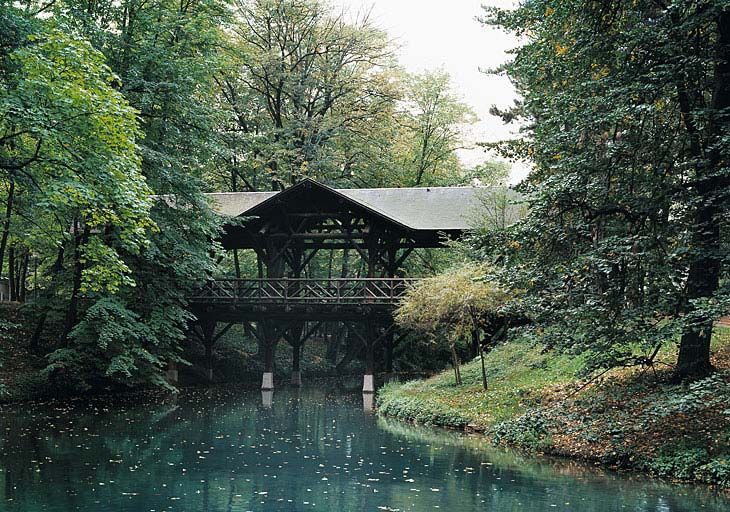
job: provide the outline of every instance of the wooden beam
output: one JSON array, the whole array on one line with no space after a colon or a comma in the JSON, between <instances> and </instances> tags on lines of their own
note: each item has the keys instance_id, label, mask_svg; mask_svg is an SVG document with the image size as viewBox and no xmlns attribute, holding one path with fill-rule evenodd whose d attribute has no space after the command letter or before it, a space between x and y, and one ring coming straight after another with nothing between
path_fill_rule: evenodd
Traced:
<instances>
[{"instance_id":1,"label":"wooden beam","mask_svg":"<svg viewBox=\"0 0 730 512\"><path fill-rule=\"evenodd\" d=\"M235 324L232 322L230 323L229 323L214 336L212 341L215 343Z\"/></svg>"}]
</instances>

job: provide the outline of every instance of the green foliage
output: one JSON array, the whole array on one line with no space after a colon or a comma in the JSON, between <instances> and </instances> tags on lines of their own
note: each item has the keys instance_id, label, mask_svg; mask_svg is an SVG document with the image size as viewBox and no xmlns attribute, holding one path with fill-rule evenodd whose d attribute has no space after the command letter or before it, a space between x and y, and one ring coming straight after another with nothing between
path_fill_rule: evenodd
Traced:
<instances>
[{"instance_id":1,"label":"green foliage","mask_svg":"<svg viewBox=\"0 0 730 512\"><path fill-rule=\"evenodd\" d=\"M43 24L30 25L38 28L7 55L3 89L0 95L0 167L4 172L4 179L17 187L14 198L23 223L23 244L37 250L61 246L71 238L68 228L76 223L76 229L97 232L112 224L116 229L103 240L97 236L80 252L86 263L81 285L85 288L114 291L127 282L129 271L121 259L120 251L137 251L146 243L146 233L155 226L149 215L149 190L140 172L140 160L136 152L136 140L139 135L135 112L122 95L111 86L116 77L104 62L104 57L87 42L70 33L68 28L49 21ZM23 18L9 9L7 18Z\"/></svg>"},{"instance_id":2,"label":"green foliage","mask_svg":"<svg viewBox=\"0 0 730 512\"><path fill-rule=\"evenodd\" d=\"M512 421L508 421L497 424L493 430L493 441L497 444L503 443L513 446L519 446L534 452L549 452L552 447L552 441L551 434L546 421L538 410L531 410Z\"/></svg>"},{"instance_id":3,"label":"green foliage","mask_svg":"<svg viewBox=\"0 0 730 512\"><path fill-rule=\"evenodd\" d=\"M32 1L21 4L0 0L0 188L4 192L0 225L0 276L10 278L12 300L28 302L30 347L49 358L44 374L50 382L80 390L111 385L162 384L162 367L169 361L178 361L191 317L185 299L204 276L224 274L230 269L215 263L222 251L216 243L221 221L210 209L202 193L211 189L274 190L309 175L336 185L460 184L473 177L504 173L502 166L486 166L467 175L454 153L460 142L458 124L474 120L467 106L451 92L449 77L441 71L410 77L397 68L389 39L366 18L348 21L319 0L251 0L231 4L227 0L90 2L71 0L47 4ZM348 268L348 255L330 255L329 271L340 262L343 274L356 274L361 268ZM422 250L422 258L437 269L444 261ZM327 269L327 255L320 255L310 265ZM241 261L255 271L253 262L242 255Z\"/></svg>"},{"instance_id":4,"label":"green foliage","mask_svg":"<svg viewBox=\"0 0 730 512\"><path fill-rule=\"evenodd\" d=\"M711 376L691 383L684 387L678 387L667 390L665 397L662 401L648 408L649 413L664 417L680 414L695 414L703 409L710 407L722 407L726 415L730 418L730 407L728 407L727 400L730 395L730 372L719 372Z\"/></svg>"},{"instance_id":5,"label":"green foliage","mask_svg":"<svg viewBox=\"0 0 730 512\"><path fill-rule=\"evenodd\" d=\"M715 459L697 468L694 473L695 477L701 481L710 484L715 484L725 488L730 488L730 457L726 457Z\"/></svg>"},{"instance_id":6,"label":"green foliage","mask_svg":"<svg viewBox=\"0 0 730 512\"><path fill-rule=\"evenodd\" d=\"M4 347L8 346L7 345L8 336L12 336L14 330L17 329L18 325L4 319L0 319L0 372L2 368L6 357ZM7 397L10 393L6 385L2 382L0 382L0 399Z\"/></svg>"},{"instance_id":7,"label":"green foliage","mask_svg":"<svg viewBox=\"0 0 730 512\"><path fill-rule=\"evenodd\" d=\"M209 174L215 188L230 190L277 190L307 177L332 185L351 187L462 184L472 179L457 158L456 150L464 145L461 127L476 120L474 114L451 90L450 77L441 70L410 75L399 68L394 57L394 45L367 14L350 19L322 0L245 0L236 4L224 70L216 80L226 115L221 125L226 147L217 153L219 166ZM492 175L488 169L482 169L473 174Z\"/></svg>"},{"instance_id":8,"label":"green foliage","mask_svg":"<svg viewBox=\"0 0 730 512\"><path fill-rule=\"evenodd\" d=\"M236 4L236 18L229 57L230 67L219 81L222 102L231 109L227 126L231 151L225 158L230 177L225 178L224 186L252 190L280 189L307 177L330 183L359 174L361 164L368 167L378 155L366 145L368 134L378 122L388 123L397 93L392 75L394 68L388 38L365 17L348 23L328 4L319 0L246 0Z\"/></svg>"},{"instance_id":9,"label":"green foliage","mask_svg":"<svg viewBox=\"0 0 730 512\"><path fill-rule=\"evenodd\" d=\"M512 298L512 294L495 284L481 279L489 270L484 266L475 264L465 264L441 274L421 280L408 291L396 312L395 319L399 324L416 330L434 335L445 332L454 340L480 327L480 319L486 315L498 313L506 301Z\"/></svg>"},{"instance_id":10,"label":"green foliage","mask_svg":"<svg viewBox=\"0 0 730 512\"><path fill-rule=\"evenodd\" d=\"M76 378L80 389L89 389L94 380L103 376L121 384L132 386L150 382L163 385L163 380L159 377L160 369L165 365L165 360L156 354L158 350L167 355L153 328L140 320L139 316L128 309L118 298L104 298L95 302L86 312L82 320L71 333L71 339L75 342L71 347L58 349L49 356L49 365L45 372L57 379Z\"/></svg>"},{"instance_id":11,"label":"green foliage","mask_svg":"<svg viewBox=\"0 0 730 512\"><path fill-rule=\"evenodd\" d=\"M407 128L403 136L407 139L405 160L402 166L406 174L405 183L412 186L450 184L460 179L463 172L455 151L463 147L462 134L463 126L477 121L476 116L472 110L451 92L450 77L443 69L433 71L407 77L405 84L406 90L403 107L404 113L402 122ZM474 173L492 177L486 166Z\"/></svg>"},{"instance_id":12,"label":"green foliage","mask_svg":"<svg viewBox=\"0 0 730 512\"><path fill-rule=\"evenodd\" d=\"M224 2L205 0L181 5L173 2L81 4L73 1L44 6L44 16L37 16L31 1L25 10L3 6L0 22L4 28L0 70L0 165L1 179L8 191L0 241L0 274L6 253L17 257L7 266L17 274L11 282L25 291L31 260L38 268L31 308L36 312L32 344L48 352L47 378L79 390L111 383L165 385L161 371L167 360L179 360L180 346L191 317L184 298L200 278L213 270L213 255L220 222L203 198L205 172L213 154L219 150L215 127L221 118L211 95L225 23L230 14ZM165 194L165 202L152 197L151 193Z\"/></svg>"},{"instance_id":13,"label":"green foliage","mask_svg":"<svg viewBox=\"0 0 730 512\"><path fill-rule=\"evenodd\" d=\"M422 397L409 396L408 391L420 385L418 380L407 384L387 384L379 390L377 398L377 406L380 413L403 420L412 421L429 425L436 425L454 428L465 428L469 422L467 417L454 408L446 406L438 401Z\"/></svg>"},{"instance_id":14,"label":"green foliage","mask_svg":"<svg viewBox=\"0 0 730 512\"><path fill-rule=\"evenodd\" d=\"M508 73L523 100L508 112L501 112L506 121L523 120L524 138L498 145L504 156L530 159L536 165L522 186L529 198L530 212L524 222L506 232L485 234L480 244L485 258L498 258L509 264L500 277L512 287L527 290L526 305L540 325L539 336L557 347L590 352L593 368L631 363L681 336L678 375L701 377L710 370L709 343L712 321L730 310L725 241L730 188L730 136L726 119L730 109L730 76L724 64L728 59L728 30L730 15L726 2L633 2L577 0L554 2L542 0L523 2L514 11L486 7L484 22L517 34L524 44L514 50L514 59L498 70Z\"/></svg>"},{"instance_id":15,"label":"green foliage","mask_svg":"<svg viewBox=\"0 0 730 512\"><path fill-rule=\"evenodd\" d=\"M669 453L663 453L647 464L647 468L653 473L661 477L685 480L693 479L697 470L707 463L709 457L706 449L700 448L693 448L689 449L679 449L673 450Z\"/></svg>"},{"instance_id":16,"label":"green foliage","mask_svg":"<svg viewBox=\"0 0 730 512\"><path fill-rule=\"evenodd\" d=\"M378 401L385 404L378 412L408 420L438 422L442 418L461 418L463 424L487 432L493 442L527 450L587 459L609 465L644 471L667 479L696 480L715 485L728 486L728 442L730 438L727 404L730 399L730 391L727 386L728 342L723 329L718 329L714 346L718 353L718 365L725 369L706 379L689 384L658 383L655 376L637 371L619 370L620 376L587 386L581 377L585 363L583 358L537 349L527 340L519 339L493 349L487 356L490 385L489 391L480 390L480 362L474 361L463 366L464 387L452 386L450 372L445 372L426 380L387 385L379 391Z\"/></svg>"},{"instance_id":17,"label":"green foliage","mask_svg":"<svg viewBox=\"0 0 730 512\"><path fill-rule=\"evenodd\" d=\"M491 282L484 281L483 277L487 269L483 266L472 264L464 264L455 269L420 281L410 289L402 300L395 314L395 321L399 324L415 331L426 334L434 340L448 339L451 351L456 384L462 384L459 359L455 346L458 340L478 332L488 318L498 316L505 303L512 298L512 294ZM483 384L486 388L486 374Z\"/></svg>"},{"instance_id":18,"label":"green foliage","mask_svg":"<svg viewBox=\"0 0 730 512\"><path fill-rule=\"evenodd\" d=\"M38 372L24 374L13 381L12 386L6 386L6 394L0 398L10 401L24 401L28 400L41 399L54 396L63 396L69 391L78 392L77 388L73 387L73 383L61 382L50 384L46 375Z\"/></svg>"}]
</instances>

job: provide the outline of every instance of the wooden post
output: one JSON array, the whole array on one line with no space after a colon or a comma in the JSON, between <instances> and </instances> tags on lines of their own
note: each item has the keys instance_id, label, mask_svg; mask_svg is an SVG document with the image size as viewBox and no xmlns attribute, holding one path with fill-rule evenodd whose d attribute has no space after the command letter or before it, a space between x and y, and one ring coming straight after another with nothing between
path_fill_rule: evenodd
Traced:
<instances>
[{"instance_id":1,"label":"wooden post","mask_svg":"<svg viewBox=\"0 0 730 512\"><path fill-rule=\"evenodd\" d=\"M272 390L274 387L273 379L274 363L275 349L276 341L273 327L270 329L264 329L265 334L264 347L264 371L262 379L262 390Z\"/></svg>"}]
</instances>

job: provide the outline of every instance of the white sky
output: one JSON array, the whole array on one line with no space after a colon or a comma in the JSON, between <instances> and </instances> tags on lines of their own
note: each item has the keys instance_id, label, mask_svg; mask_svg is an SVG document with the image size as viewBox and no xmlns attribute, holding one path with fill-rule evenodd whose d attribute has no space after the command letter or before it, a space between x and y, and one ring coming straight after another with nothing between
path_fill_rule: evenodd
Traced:
<instances>
[{"instance_id":1,"label":"white sky","mask_svg":"<svg viewBox=\"0 0 730 512\"><path fill-rule=\"evenodd\" d=\"M478 114L479 122L468 130L467 137L470 142L484 141L489 142L515 137L517 128L513 125L505 126L500 119L489 114L489 108L495 104L502 107L511 105L516 95L507 77L483 74L479 69L492 68L508 60L509 56L506 51L518 45L516 39L500 31L481 25L475 18L482 13L481 5L508 7L514 4L513 0L331 0L334 5L344 7L351 15L372 8L372 19L376 25L385 30L399 47L398 56L401 64L408 72L417 72L442 67L450 74L454 90ZM488 157L480 148L461 152L460 156L467 165L472 165ZM516 183L527 174L527 166L523 164L514 164L510 181Z\"/></svg>"}]
</instances>

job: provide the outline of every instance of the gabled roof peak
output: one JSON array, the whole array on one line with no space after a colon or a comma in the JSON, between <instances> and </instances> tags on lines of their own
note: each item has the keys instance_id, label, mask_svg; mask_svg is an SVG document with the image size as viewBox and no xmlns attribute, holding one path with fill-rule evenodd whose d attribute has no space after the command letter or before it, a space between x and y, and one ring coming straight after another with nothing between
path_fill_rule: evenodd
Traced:
<instances>
[{"instance_id":1,"label":"gabled roof peak","mask_svg":"<svg viewBox=\"0 0 730 512\"><path fill-rule=\"evenodd\" d=\"M308 190L318 190L347 201L357 208L362 208L388 221L410 230L419 231L463 231L478 226L479 219L494 213L489 206L500 198L500 202L509 204L504 212L508 224L520 219L524 208L519 203L522 197L512 190L504 187L476 187L472 186L452 187L372 188L335 189L307 177L296 184L282 191L262 192L215 193L207 195L213 200L213 206L220 214L232 217L241 216L263 216L267 208L277 206L288 197L296 197Z\"/></svg>"}]
</instances>

